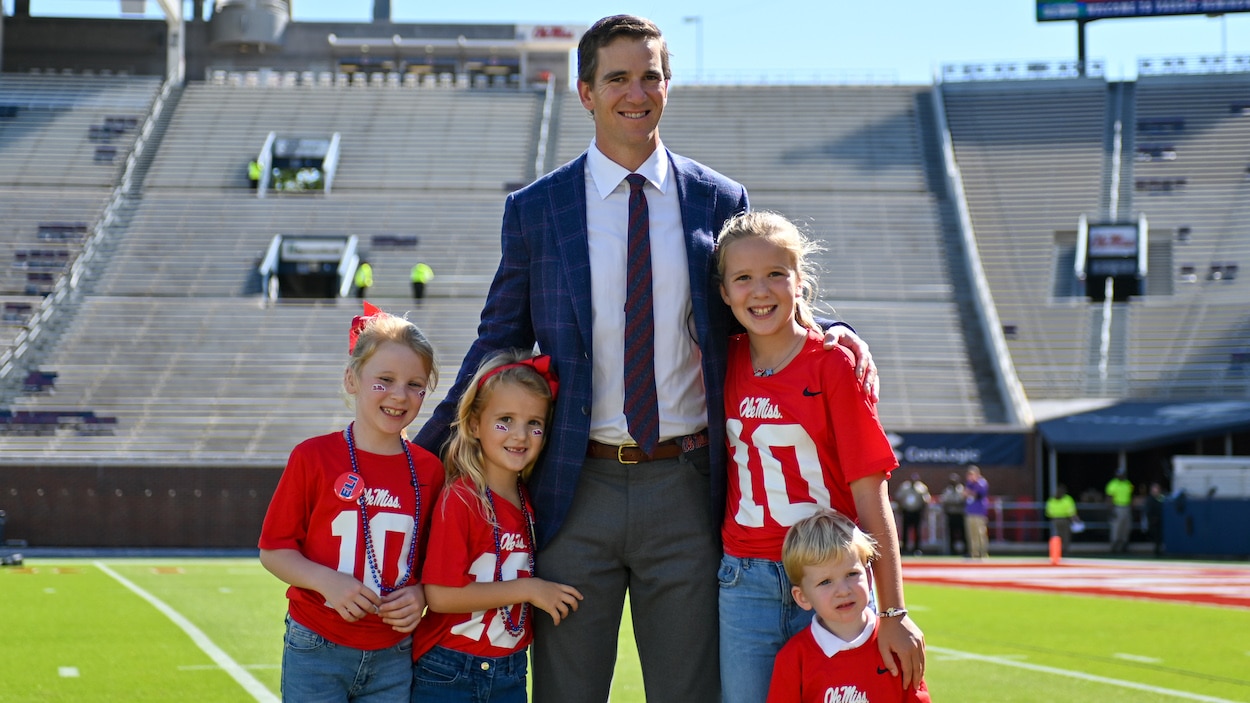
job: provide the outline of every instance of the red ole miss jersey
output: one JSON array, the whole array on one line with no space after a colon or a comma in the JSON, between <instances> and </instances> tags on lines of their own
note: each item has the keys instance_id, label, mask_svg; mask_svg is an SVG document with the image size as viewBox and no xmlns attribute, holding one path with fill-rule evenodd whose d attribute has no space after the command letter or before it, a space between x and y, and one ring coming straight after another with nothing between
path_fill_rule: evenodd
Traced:
<instances>
[{"instance_id":1,"label":"red ole miss jersey","mask_svg":"<svg viewBox=\"0 0 1250 703\"><path fill-rule=\"evenodd\" d=\"M311 561L351 575L378 593L382 589L366 557L361 512L357 501L340 498L340 479L352 471L347 442L342 431L308 439L294 448L270 503L261 529L260 550L295 549ZM417 506L405 454L379 455L357 449L358 479L363 485L368 526L381 583L392 588L406 572L410 551L415 549L414 572L405 585L416 584L432 510L445 477L441 461L419 446L408 444L421 492L419 544L411 543ZM296 621L339 645L368 650L388 648L406 638L372 614L354 623L345 621L318 592L291 586L287 591L290 615Z\"/></svg>"},{"instance_id":2,"label":"red ole miss jersey","mask_svg":"<svg viewBox=\"0 0 1250 703\"><path fill-rule=\"evenodd\" d=\"M930 703L931 699L924 681L907 689L902 688L901 679L889 673L880 654L876 629L863 645L828 656L815 639L812 628L821 626L814 621L786 643L776 657L767 703Z\"/></svg>"},{"instance_id":3,"label":"red ole miss jersey","mask_svg":"<svg viewBox=\"0 0 1250 703\"><path fill-rule=\"evenodd\" d=\"M823 349L823 335L811 332L798 356L773 376L755 377L746 333L730 338L725 403L729 467L727 506L722 532L725 553L735 557L779 560L786 529L821 506L830 507L854 519L858 519L849 483L878 472L888 473L899 465L878 419L875 408L855 377L853 359L840 347L827 351Z\"/></svg>"},{"instance_id":4,"label":"red ole miss jersey","mask_svg":"<svg viewBox=\"0 0 1250 703\"><path fill-rule=\"evenodd\" d=\"M491 582L495 580L497 558L494 531L473 488L461 479L449 485L436 507L430 537L431 549L422 574L421 583L460 588L475 582ZM413 658L418 659L436 645L471 655L501 657L523 650L532 641L532 618L540 611L531 608L519 636L509 633L499 608L469 613L439 613L429 610L414 632ZM524 518L519 508L497 495L494 502L500 529L498 549L502 581L531 577L530 568L532 547ZM511 606L513 624L521 625L523 603ZM532 505L527 493L523 493L526 506Z\"/></svg>"}]
</instances>

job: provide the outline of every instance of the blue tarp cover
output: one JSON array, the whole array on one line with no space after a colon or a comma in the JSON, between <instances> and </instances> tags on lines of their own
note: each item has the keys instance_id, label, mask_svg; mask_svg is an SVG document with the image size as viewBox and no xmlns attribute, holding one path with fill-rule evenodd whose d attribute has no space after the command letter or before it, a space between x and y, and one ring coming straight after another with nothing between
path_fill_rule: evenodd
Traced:
<instances>
[{"instance_id":1,"label":"blue tarp cover","mask_svg":"<svg viewBox=\"0 0 1250 703\"><path fill-rule=\"evenodd\" d=\"M1045 421L1036 426L1050 446L1060 451L1116 452L1141 450L1204 437L1221 435L1231 432L1250 430L1250 401L1236 400L1160 402L1130 401L1091 411Z\"/></svg>"}]
</instances>

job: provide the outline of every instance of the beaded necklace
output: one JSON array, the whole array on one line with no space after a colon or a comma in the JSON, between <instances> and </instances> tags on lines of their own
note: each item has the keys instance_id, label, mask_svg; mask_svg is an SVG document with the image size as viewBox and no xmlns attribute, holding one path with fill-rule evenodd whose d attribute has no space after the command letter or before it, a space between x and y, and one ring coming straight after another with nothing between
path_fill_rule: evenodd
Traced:
<instances>
[{"instance_id":1,"label":"beaded necklace","mask_svg":"<svg viewBox=\"0 0 1250 703\"><path fill-rule=\"evenodd\" d=\"M517 478L518 493L521 511L525 524L529 541L528 550L529 572L532 577L535 573L534 554L535 548L535 532L533 515L526 502L520 477ZM503 580L502 576L501 531L493 493L490 489L486 487L486 496L492 513L492 517L495 557L495 569L494 580L498 582ZM514 621L511 606L502 606L497 608L504 619L505 629L513 636L518 638L523 632L530 605L524 602L521 606L520 622Z\"/></svg>"},{"instance_id":2,"label":"beaded necklace","mask_svg":"<svg viewBox=\"0 0 1250 703\"><path fill-rule=\"evenodd\" d=\"M357 500L361 522L361 527L364 537L366 557L373 578L379 585L382 595L386 595L404 587L414 570L420 522L421 492L412 457L407 442L401 438L401 446L406 457L415 497L413 525L410 546L408 552L406 572L397 580L394 586L389 587L382 583L381 572L378 567L368 520L366 504L366 492L362 492ZM353 433L354 422L349 424L346 434L352 473L359 475L359 471Z\"/></svg>"}]
</instances>

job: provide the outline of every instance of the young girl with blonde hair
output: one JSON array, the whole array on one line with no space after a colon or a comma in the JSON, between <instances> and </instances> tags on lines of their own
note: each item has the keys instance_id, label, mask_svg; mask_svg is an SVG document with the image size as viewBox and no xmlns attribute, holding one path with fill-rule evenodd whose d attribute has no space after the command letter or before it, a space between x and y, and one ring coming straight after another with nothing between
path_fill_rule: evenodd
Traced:
<instances>
[{"instance_id":1,"label":"young girl with blonde hair","mask_svg":"<svg viewBox=\"0 0 1250 703\"><path fill-rule=\"evenodd\" d=\"M306 440L294 448L269 505L259 540L260 561L270 572L291 586L280 687L284 700L323 700L333 694L340 700L406 700L411 689L412 635L426 607L424 591L417 579L433 506L445 479L437 457L405 440L405 428L414 421L437 376L433 347L413 323L381 311L366 302L364 315L354 318L349 337L349 358L342 384L356 415L346 429Z\"/></svg>"},{"instance_id":2,"label":"young girl with blonde hair","mask_svg":"<svg viewBox=\"0 0 1250 703\"><path fill-rule=\"evenodd\" d=\"M722 696L725 703L757 703L766 699L774 658L784 643L811 622L811 614L796 605L780 556L787 528L821 508L832 508L857 521L882 549L872 568L883 621L879 642L887 669L902 676L901 688L920 679L923 671L923 636L906 615L895 526L885 483L898 462L878 420L875 405L856 379L854 362L848 353L823 349L823 335L812 314L815 282L806 257L817 248L787 219L774 213L753 210L726 221L718 237L717 260L721 296L746 331L730 338L725 394L726 426L730 458L719 595Z\"/></svg>"},{"instance_id":3,"label":"young girl with blonde hair","mask_svg":"<svg viewBox=\"0 0 1250 703\"><path fill-rule=\"evenodd\" d=\"M557 625L577 608L581 595L575 588L534 577L534 512L524 483L542 450L558 384L547 356L533 357L529 353L501 352L485 361L461 397L446 457L448 484L435 510L430 542L439 548L427 560L422 576L431 610L418 628L414 640L413 703L434 701L524 703L526 699L526 650L532 639L532 606L549 613Z\"/></svg>"}]
</instances>

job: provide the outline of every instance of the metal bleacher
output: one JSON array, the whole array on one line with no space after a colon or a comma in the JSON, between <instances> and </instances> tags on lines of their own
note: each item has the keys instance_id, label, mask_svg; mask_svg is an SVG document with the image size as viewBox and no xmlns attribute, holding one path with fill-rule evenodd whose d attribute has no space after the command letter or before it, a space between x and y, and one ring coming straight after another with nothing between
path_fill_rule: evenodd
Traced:
<instances>
[{"instance_id":1,"label":"metal bleacher","mask_svg":"<svg viewBox=\"0 0 1250 703\"><path fill-rule=\"evenodd\" d=\"M356 300L263 303L254 271L273 234L356 234L376 273L370 301L397 314L407 313L434 341L448 383L473 337L488 282L498 263L498 230L505 185L531 177L541 93L493 91L488 99L471 91L402 87L265 87L188 84L122 229L110 240L107 265L91 275L82 301L61 325L58 342L38 362L39 369L56 373L54 384L44 392L20 394L9 405L28 418L87 408L117 420L101 429L0 434L0 445L7 453L58 462L85 457L152 463L191 462L278 466L302 438L343 426L352 417L340 394L347 330L360 305ZM286 136L341 136L342 153L334 189L330 194L271 194L261 200L248 187L244 169L271 131ZM437 272L432 292L419 307L412 299L407 274L419 256ZM427 399L427 413L442 396L440 388Z\"/></svg>"},{"instance_id":2,"label":"metal bleacher","mask_svg":"<svg viewBox=\"0 0 1250 703\"><path fill-rule=\"evenodd\" d=\"M0 263L0 295L5 309L0 321L0 350L10 350L60 278L69 271L108 201L137 138L138 129L161 86L160 78L112 75L86 75L63 72L34 72L26 74L0 73Z\"/></svg>"},{"instance_id":3,"label":"metal bleacher","mask_svg":"<svg viewBox=\"0 0 1250 703\"><path fill-rule=\"evenodd\" d=\"M1137 147L1133 173L1134 207L1149 218L1152 249L1158 244L1170 247L1170 269L1151 270L1149 276L1171 278L1171 296L1146 296L1127 305L1126 394L1138 397L1215 397L1250 392L1250 303L1250 280L1243 269L1250 260L1250 236L1244 226L1250 214L1250 73L1142 76L1137 82L1135 139Z\"/></svg>"},{"instance_id":4,"label":"metal bleacher","mask_svg":"<svg viewBox=\"0 0 1250 703\"><path fill-rule=\"evenodd\" d=\"M534 177L543 94L416 85L237 85L191 82L178 99L145 177L70 308L47 333L57 338L33 360L34 386L5 398L4 418L59 422L53 430L0 433L5 456L50 462L115 461L275 466L304 437L342 427L351 416L339 393L349 321L360 310L355 300L265 302L253 269L274 234L356 234L376 273L370 300L390 312L409 312L439 351L444 386L430 396L420 422L440 398L474 337L487 286L498 264L500 218L505 190ZM1055 272L1081 213L1098 214L1105 189L1107 84L1101 80L1062 79L930 86L684 86L674 89L662 129L666 145L746 184L754 207L778 211L798 222L825 247L818 260L822 306L854 325L870 343L884 379L880 416L888 429L983 427L1006 422L974 315L947 192L936 177L929 92L940 88L983 264L1019 378L1032 399L1069 398L1087 393L1095 306L1075 296L1054 295ZM1169 195L1135 188L1125 210L1146 211L1155 236L1171 236L1176 267L1193 260L1197 281L1176 280L1174 294L1146 296L1114 307L1129 343L1116 362L1128 366L1128 387L1149 394L1244 390L1245 339L1250 338L1245 273L1207 279L1211 262L1250 259L1250 242L1237 232L1250 143L1250 117L1231 111L1245 77L1210 80L1230 90L1227 97L1191 96L1186 81L1145 80L1137 87L1135 120L1183 115L1175 161L1133 163L1133 179L1188 179ZM244 168L271 131L290 136L341 135L342 159L330 194L256 194L248 188ZM21 182L6 169L0 176L0 254L18 260L23 237L37 238L43 206L57 210L57 220L90 221L116 185L117 172L97 183ZM594 129L574 93L559 96L547 168L583 152ZM408 271L420 259L437 272L429 295L420 306L410 298ZM4 302L26 300L6 283Z\"/></svg>"},{"instance_id":5,"label":"metal bleacher","mask_svg":"<svg viewBox=\"0 0 1250 703\"><path fill-rule=\"evenodd\" d=\"M952 82L940 85L956 158L961 173L980 258L1002 324L1013 332L1006 337L1018 378L1030 399L1081 397L1090 369L1088 358L1093 317L1090 304L1083 299L1052 295L1055 268L1062 266L1063 234L1073 241L1079 215L1098 216L1104 160L1107 84L1100 78L1021 81Z\"/></svg>"},{"instance_id":6,"label":"metal bleacher","mask_svg":"<svg viewBox=\"0 0 1250 703\"><path fill-rule=\"evenodd\" d=\"M0 173L0 185L7 187L111 187L120 175L131 146L161 84L159 76L89 76L69 74L0 74L0 108L5 114L0 120L0 155L5 167Z\"/></svg>"}]
</instances>

